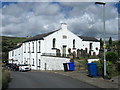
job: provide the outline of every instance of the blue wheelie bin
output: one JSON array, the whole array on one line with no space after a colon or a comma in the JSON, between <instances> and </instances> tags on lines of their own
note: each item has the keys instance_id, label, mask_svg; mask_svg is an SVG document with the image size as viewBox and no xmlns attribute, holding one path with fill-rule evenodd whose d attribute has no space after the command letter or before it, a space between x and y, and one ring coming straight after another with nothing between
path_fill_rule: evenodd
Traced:
<instances>
[{"instance_id":1,"label":"blue wheelie bin","mask_svg":"<svg viewBox=\"0 0 120 90\"><path fill-rule=\"evenodd\" d=\"M88 70L89 76L93 77L97 77L97 68L96 63L87 63L88 67Z\"/></svg>"},{"instance_id":2,"label":"blue wheelie bin","mask_svg":"<svg viewBox=\"0 0 120 90\"><path fill-rule=\"evenodd\" d=\"M68 63L69 69L69 71L74 71L74 62L70 62Z\"/></svg>"}]
</instances>

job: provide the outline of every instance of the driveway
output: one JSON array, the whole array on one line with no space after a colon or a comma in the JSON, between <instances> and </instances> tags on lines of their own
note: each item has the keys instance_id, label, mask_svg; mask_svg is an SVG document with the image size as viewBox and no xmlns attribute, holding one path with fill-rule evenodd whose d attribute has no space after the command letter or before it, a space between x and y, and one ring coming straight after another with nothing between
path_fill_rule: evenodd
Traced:
<instances>
[{"instance_id":1,"label":"driveway","mask_svg":"<svg viewBox=\"0 0 120 90\"><path fill-rule=\"evenodd\" d=\"M8 88L98 88L94 86L83 82L79 80L72 78L71 77L62 75L49 72L41 72L43 71L39 72L19 72L11 71L11 82L9 84Z\"/></svg>"}]
</instances>

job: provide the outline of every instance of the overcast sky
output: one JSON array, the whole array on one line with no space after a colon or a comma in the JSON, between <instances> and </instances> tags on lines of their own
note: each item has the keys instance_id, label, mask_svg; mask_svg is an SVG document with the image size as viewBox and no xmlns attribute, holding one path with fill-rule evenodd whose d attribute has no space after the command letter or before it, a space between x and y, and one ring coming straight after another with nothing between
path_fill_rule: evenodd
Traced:
<instances>
[{"instance_id":1,"label":"overcast sky","mask_svg":"<svg viewBox=\"0 0 120 90\"><path fill-rule=\"evenodd\" d=\"M3 36L16 36L20 37L33 36L44 33L49 32L56 30L60 28L60 23L67 23L68 27L69 30L78 35L86 36L90 36L98 38L103 37L103 7L100 5L95 5L94 2L25 2L9 3L5 3L5 1L0 9L1 11L2 9L2 31L0 31L1 32ZM117 39L118 37L118 3L116 2L107 2L106 5L105 9L106 11L105 15L106 15L105 19L106 23L106 38L111 37L114 39Z\"/></svg>"}]
</instances>

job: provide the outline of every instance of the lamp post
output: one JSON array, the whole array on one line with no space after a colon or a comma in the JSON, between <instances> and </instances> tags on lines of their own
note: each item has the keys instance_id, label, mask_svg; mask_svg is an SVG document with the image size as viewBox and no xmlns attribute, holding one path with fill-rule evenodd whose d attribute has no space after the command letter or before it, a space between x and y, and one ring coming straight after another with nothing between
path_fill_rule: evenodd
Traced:
<instances>
[{"instance_id":1,"label":"lamp post","mask_svg":"<svg viewBox=\"0 0 120 90\"><path fill-rule=\"evenodd\" d=\"M106 35L105 30L105 4L107 3L101 2L95 2L95 4L98 4L103 5L103 25L104 35L103 39L104 37L104 46L103 44L104 50L104 80L106 77L106 48L105 50L106 46L105 39L105 33Z\"/></svg>"}]
</instances>

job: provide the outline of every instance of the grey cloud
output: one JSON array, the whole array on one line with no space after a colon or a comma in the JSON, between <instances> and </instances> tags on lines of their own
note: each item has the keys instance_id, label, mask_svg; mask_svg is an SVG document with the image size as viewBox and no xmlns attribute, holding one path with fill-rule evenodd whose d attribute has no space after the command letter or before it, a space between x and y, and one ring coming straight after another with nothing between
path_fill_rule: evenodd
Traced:
<instances>
[{"instance_id":1,"label":"grey cloud","mask_svg":"<svg viewBox=\"0 0 120 90\"><path fill-rule=\"evenodd\" d=\"M47 2L42 2L38 3L34 2L29 2L25 3L11 4L2 9L2 25L3 29L2 31L3 35L23 36L33 36L37 34L43 33L55 30L59 28L60 26L60 22L62 21L67 23L68 25L69 30L79 35L85 35L90 36L101 37L103 32L103 21L102 10L102 6L95 5L95 4L91 2L89 3L84 3L78 2L74 3L66 2L60 2L60 4L55 4ZM118 13L116 8L114 7L113 6L114 3L110 3L106 4L106 33L108 34L107 37L113 35L114 39L117 33L118 29L117 28L117 15ZM66 10L64 8L70 8L70 10ZM61 12L61 9L65 10L64 11L65 12ZM66 15L67 12L67 17L65 17Z\"/></svg>"}]
</instances>

